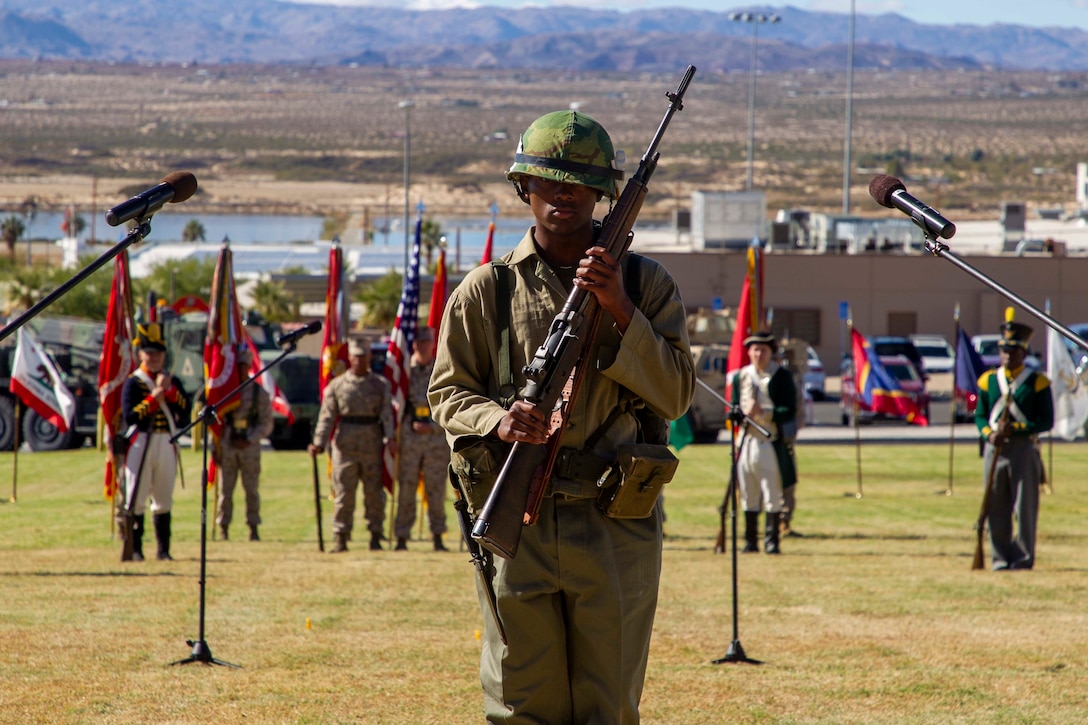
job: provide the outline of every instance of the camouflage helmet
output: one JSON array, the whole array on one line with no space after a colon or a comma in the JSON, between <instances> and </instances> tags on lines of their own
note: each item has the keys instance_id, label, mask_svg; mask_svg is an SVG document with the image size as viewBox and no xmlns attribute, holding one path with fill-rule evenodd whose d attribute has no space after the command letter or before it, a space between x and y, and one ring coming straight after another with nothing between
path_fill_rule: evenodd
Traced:
<instances>
[{"instance_id":1,"label":"camouflage helmet","mask_svg":"<svg viewBox=\"0 0 1088 725\"><path fill-rule=\"evenodd\" d=\"M595 119L576 111L569 110L550 113L535 120L520 138L513 163L505 176L516 184L519 177L525 175L561 182L591 187L614 199L617 195L616 182L623 178L621 152L619 160L607 131Z\"/></svg>"}]
</instances>

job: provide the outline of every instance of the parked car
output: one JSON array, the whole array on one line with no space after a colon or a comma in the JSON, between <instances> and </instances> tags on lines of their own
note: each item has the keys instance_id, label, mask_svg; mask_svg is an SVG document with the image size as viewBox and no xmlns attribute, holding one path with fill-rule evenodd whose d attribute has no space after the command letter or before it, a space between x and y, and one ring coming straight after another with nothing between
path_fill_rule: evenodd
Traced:
<instances>
[{"instance_id":1,"label":"parked car","mask_svg":"<svg viewBox=\"0 0 1088 725\"><path fill-rule=\"evenodd\" d=\"M807 370L803 377L804 392L808 394L814 401L823 401L826 397L826 374L821 359L810 345L807 349Z\"/></svg>"},{"instance_id":2,"label":"parked car","mask_svg":"<svg viewBox=\"0 0 1088 725\"><path fill-rule=\"evenodd\" d=\"M880 357L902 355L913 364L918 375L923 380L927 379L928 375L920 352L909 338L897 336L875 336L869 341L874 352Z\"/></svg>"},{"instance_id":3,"label":"parked car","mask_svg":"<svg viewBox=\"0 0 1088 725\"><path fill-rule=\"evenodd\" d=\"M914 364L904 355L879 356L880 363L890 375L896 379L904 393L911 398L928 419L930 416L929 405L930 399L925 387L925 382L919 374ZM902 418L874 412L857 394L852 367L850 363L841 380L840 406L843 425L851 425L856 401L858 414L858 422L870 422L875 419L896 420L905 420Z\"/></svg>"},{"instance_id":4,"label":"parked car","mask_svg":"<svg viewBox=\"0 0 1088 725\"><path fill-rule=\"evenodd\" d=\"M971 336L970 343L979 354L984 364L989 368L996 368L1001 364L999 347L1003 336L997 334L983 334ZM1030 350L1024 362L1028 366L1038 370L1042 367L1041 362L1037 354Z\"/></svg>"},{"instance_id":5,"label":"parked car","mask_svg":"<svg viewBox=\"0 0 1088 725\"><path fill-rule=\"evenodd\" d=\"M954 369L955 361L955 351L946 339L939 335L911 335L910 339L921 356L923 366L927 374L944 373L950 372Z\"/></svg>"}]
</instances>

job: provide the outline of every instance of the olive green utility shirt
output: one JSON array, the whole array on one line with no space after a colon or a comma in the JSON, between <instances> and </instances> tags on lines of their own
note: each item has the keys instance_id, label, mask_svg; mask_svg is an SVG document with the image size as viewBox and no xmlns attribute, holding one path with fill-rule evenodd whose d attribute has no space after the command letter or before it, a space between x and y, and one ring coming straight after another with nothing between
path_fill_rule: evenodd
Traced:
<instances>
[{"instance_id":1,"label":"olive green utility shirt","mask_svg":"<svg viewBox=\"0 0 1088 725\"><path fill-rule=\"evenodd\" d=\"M495 431L506 411L499 403L499 369L500 321L496 305L510 306L510 373L519 392L526 383L523 369L546 338L553 320L571 291L539 255L531 228L516 248L502 258L512 272L510 298L496 301L496 272L489 263L472 270L452 294L445 311L429 393L433 419L446 431L451 446L463 435L483 436ZM670 420L680 418L689 408L695 385L694 365L686 330L685 309L676 283L659 263L645 258L639 272L641 298L627 331L621 335L609 313L603 313L596 340L592 342L587 373L561 441L563 446L580 448L620 402L624 387L640 399L655 413ZM637 426L634 415L620 415L594 447L610 459L618 444L636 441Z\"/></svg>"}]
</instances>

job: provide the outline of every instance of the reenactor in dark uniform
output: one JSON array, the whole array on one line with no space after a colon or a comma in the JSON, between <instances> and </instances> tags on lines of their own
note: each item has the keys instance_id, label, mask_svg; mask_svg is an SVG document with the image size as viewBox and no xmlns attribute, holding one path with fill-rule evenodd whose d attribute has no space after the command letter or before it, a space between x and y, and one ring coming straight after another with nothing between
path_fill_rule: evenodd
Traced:
<instances>
[{"instance_id":1,"label":"reenactor in dark uniform","mask_svg":"<svg viewBox=\"0 0 1088 725\"><path fill-rule=\"evenodd\" d=\"M217 452L217 462L222 475L217 518L222 540L228 540L233 514L233 493L240 472L246 502L246 519L250 532L249 541L259 541L258 527L261 522L259 510L260 502L258 489L261 466L261 441L271 433L274 425L271 398L258 382L252 382L239 392L240 400L238 407L226 414ZM249 377L253 356L248 344L237 348L236 362L242 376Z\"/></svg>"},{"instance_id":2,"label":"reenactor in dark uniform","mask_svg":"<svg viewBox=\"0 0 1088 725\"><path fill-rule=\"evenodd\" d=\"M1039 486L1043 477L1043 466L1037 446L1038 435L1052 429L1054 413L1049 380L1044 374L1025 365L1028 345L1033 332L1031 327L1012 320L1012 308L1008 308L1000 346L1001 366L982 375L978 382L980 392L976 412L976 423L985 442L984 475L988 477L996 454L997 458L991 481L984 481L984 485L992 486L987 514L990 532L993 571L1032 569L1035 561L1036 530L1039 510Z\"/></svg>"},{"instance_id":3,"label":"reenactor in dark uniform","mask_svg":"<svg viewBox=\"0 0 1088 725\"><path fill-rule=\"evenodd\" d=\"M445 499L448 486L448 468L450 461L450 450L443 430L432 421L427 396L428 385L434 365L434 337L430 328L419 328L415 338L409 369L409 387L402 417L398 474L399 486L398 507L395 529L397 539L396 550L405 550L416 518L416 493L421 477L423 482L431 534L435 551L447 551L442 539L446 529Z\"/></svg>"},{"instance_id":4,"label":"reenactor in dark uniform","mask_svg":"<svg viewBox=\"0 0 1088 725\"><path fill-rule=\"evenodd\" d=\"M389 382L382 376L371 372L369 340L354 338L349 341L349 370L337 377L326 387L312 441L307 451L315 457L324 451L331 438L332 453L334 508L333 530L336 540L331 553L345 552L352 533L357 488L362 481L365 515L370 533L370 550L381 550L385 494L382 484L382 454L384 444L394 446L394 416Z\"/></svg>"},{"instance_id":5,"label":"reenactor in dark uniform","mask_svg":"<svg viewBox=\"0 0 1088 725\"><path fill-rule=\"evenodd\" d=\"M188 417L190 402L179 380L164 370L166 350L161 327L157 322L136 326L139 365L122 386L122 416L131 433L125 460L125 498L127 510L133 514L132 531L132 559L143 561L142 541L147 503L150 496L153 522L158 545L157 559L170 561L171 519L172 498L178 467L176 446L170 442L172 434Z\"/></svg>"}]
</instances>

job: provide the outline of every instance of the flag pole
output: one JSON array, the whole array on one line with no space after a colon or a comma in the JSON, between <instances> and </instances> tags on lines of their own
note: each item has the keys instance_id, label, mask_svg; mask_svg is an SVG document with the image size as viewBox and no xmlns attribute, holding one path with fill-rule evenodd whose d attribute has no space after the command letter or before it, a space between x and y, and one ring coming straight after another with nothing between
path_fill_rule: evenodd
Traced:
<instances>
[{"instance_id":1,"label":"flag pole","mask_svg":"<svg viewBox=\"0 0 1088 725\"><path fill-rule=\"evenodd\" d=\"M949 453L949 462L948 485L945 491L936 491L938 495L952 496L954 492L954 459L956 412L956 367L959 362L958 357L959 353L958 346L960 331L960 305L957 300L954 310L954 339L958 342L953 357L953 374L952 389L950 399Z\"/></svg>"},{"instance_id":2,"label":"flag pole","mask_svg":"<svg viewBox=\"0 0 1088 725\"><path fill-rule=\"evenodd\" d=\"M10 500L13 504L17 502L17 471L18 451L21 444L19 434L21 425L20 400L16 395L15 406L13 441L13 467L12 494Z\"/></svg>"},{"instance_id":3,"label":"flag pole","mask_svg":"<svg viewBox=\"0 0 1088 725\"><path fill-rule=\"evenodd\" d=\"M855 390L852 402L852 425L854 429L855 442L856 478L857 487L854 493L846 492L845 496L857 499L863 498L862 481L862 465L860 439L859 414L857 382L857 373L858 361L853 357L852 314L848 313L847 320L847 334L851 342L852 374L854 378L854 386Z\"/></svg>"},{"instance_id":4,"label":"flag pole","mask_svg":"<svg viewBox=\"0 0 1088 725\"><path fill-rule=\"evenodd\" d=\"M1049 495L1053 493L1053 486L1052 481L1054 473L1053 458L1053 450L1054 430L1052 426L1047 435L1048 461L1042 480L1042 492ZM1049 317L1051 314L1051 303L1049 297L1045 299L1045 312ZM1048 356L1050 352L1048 344Z\"/></svg>"}]
</instances>

